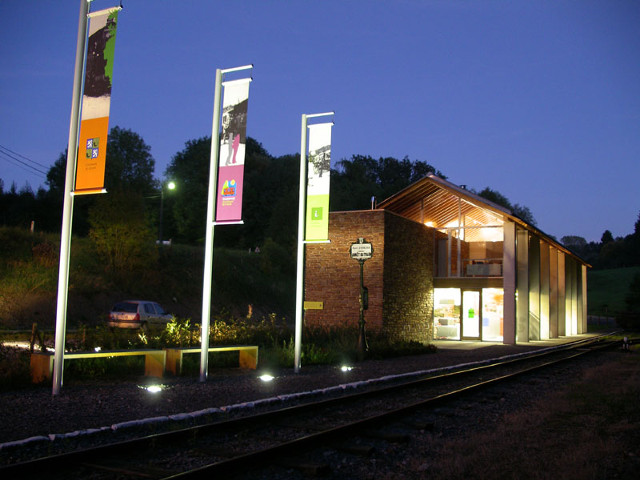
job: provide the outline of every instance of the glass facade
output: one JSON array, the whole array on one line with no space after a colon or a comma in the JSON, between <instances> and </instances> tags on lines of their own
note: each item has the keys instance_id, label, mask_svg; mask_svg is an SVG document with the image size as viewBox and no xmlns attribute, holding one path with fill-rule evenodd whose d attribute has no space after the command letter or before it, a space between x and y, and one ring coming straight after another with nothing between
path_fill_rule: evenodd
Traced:
<instances>
[{"instance_id":1,"label":"glass facade","mask_svg":"<svg viewBox=\"0 0 640 480\"><path fill-rule=\"evenodd\" d=\"M494 226L450 228L439 230L436 245L436 276L441 277L502 277L503 247L503 228L500 224Z\"/></svg>"},{"instance_id":2,"label":"glass facade","mask_svg":"<svg viewBox=\"0 0 640 480\"><path fill-rule=\"evenodd\" d=\"M460 325L461 291L457 288L436 288L434 291L434 339L460 339Z\"/></svg>"},{"instance_id":3,"label":"glass facade","mask_svg":"<svg viewBox=\"0 0 640 480\"><path fill-rule=\"evenodd\" d=\"M488 288L465 290L458 288L435 288L434 293L434 340L449 340L472 339L487 341L503 341L503 309L504 291L500 288Z\"/></svg>"}]
</instances>

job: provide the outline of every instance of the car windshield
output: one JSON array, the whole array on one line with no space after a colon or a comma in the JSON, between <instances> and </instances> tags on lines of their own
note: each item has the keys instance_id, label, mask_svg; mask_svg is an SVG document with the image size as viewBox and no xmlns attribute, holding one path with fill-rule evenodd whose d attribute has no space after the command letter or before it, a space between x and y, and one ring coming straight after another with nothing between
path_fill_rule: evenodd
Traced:
<instances>
[{"instance_id":1,"label":"car windshield","mask_svg":"<svg viewBox=\"0 0 640 480\"><path fill-rule=\"evenodd\" d=\"M164 315L168 314L166 312L159 304L155 303L156 312L160 315Z\"/></svg>"},{"instance_id":2,"label":"car windshield","mask_svg":"<svg viewBox=\"0 0 640 480\"><path fill-rule=\"evenodd\" d=\"M113 309L113 311L132 313L136 313L138 308L137 304L128 302L123 302L116 304Z\"/></svg>"}]
</instances>

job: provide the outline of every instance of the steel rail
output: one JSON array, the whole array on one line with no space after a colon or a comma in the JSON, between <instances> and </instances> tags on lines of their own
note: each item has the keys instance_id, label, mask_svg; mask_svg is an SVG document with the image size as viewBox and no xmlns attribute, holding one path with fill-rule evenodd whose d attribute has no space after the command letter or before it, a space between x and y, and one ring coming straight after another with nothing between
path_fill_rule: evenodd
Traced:
<instances>
[{"instance_id":1,"label":"steel rail","mask_svg":"<svg viewBox=\"0 0 640 480\"><path fill-rule=\"evenodd\" d=\"M467 386L389 411L309 435L256 451L201 467L189 471L163 478L162 480L179 480L209 478L218 474L227 474L245 469L250 465L254 468L261 465L277 463L277 459L289 455L293 451L299 453L341 438L343 441L346 436L354 436L361 432L384 423L388 423L415 410L430 408L455 399L472 392L514 379L522 375L562 363L592 352L611 347L621 342L611 342L586 350L577 351L573 355L550 361L514 372ZM500 364L512 363L512 360ZM531 356L522 359L530 360Z\"/></svg>"},{"instance_id":2,"label":"steel rail","mask_svg":"<svg viewBox=\"0 0 640 480\"><path fill-rule=\"evenodd\" d=\"M599 342L597 337L559 346L551 350L523 355L519 357L451 371L437 375L420 375L411 380L386 385L369 390L342 395L337 397L283 408L254 415L171 431L119 442L41 458L0 467L0 476L5 479L15 475L19 479L31 472L51 471L70 464L86 464L97 458L168 442L174 442L181 438L190 438L219 428L239 427L269 420L271 421L319 408L361 399L401 389L419 386L428 382L442 381L458 376L530 360L573 349L582 349L587 345ZM249 463L256 464L303 446L325 441L333 437L340 436L353 429L364 428L414 409L446 401L464 393L515 377L519 375L577 357L592 350L582 350L569 357L549 362L514 373L455 390L399 409L321 432L259 451L241 456L236 459L230 459L165 478L195 478L213 472L231 471L239 465L245 467ZM600 348L606 348L621 342L600 343Z\"/></svg>"}]
</instances>

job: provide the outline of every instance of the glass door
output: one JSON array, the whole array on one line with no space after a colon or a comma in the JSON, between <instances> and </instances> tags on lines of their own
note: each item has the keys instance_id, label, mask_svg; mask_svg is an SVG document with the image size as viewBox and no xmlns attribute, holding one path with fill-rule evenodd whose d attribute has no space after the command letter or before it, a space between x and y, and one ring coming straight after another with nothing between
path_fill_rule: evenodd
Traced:
<instances>
[{"instance_id":1,"label":"glass door","mask_svg":"<svg viewBox=\"0 0 640 480\"><path fill-rule=\"evenodd\" d=\"M467 290L462 292L462 338L467 339L480 339L481 311L480 304L480 291Z\"/></svg>"}]
</instances>

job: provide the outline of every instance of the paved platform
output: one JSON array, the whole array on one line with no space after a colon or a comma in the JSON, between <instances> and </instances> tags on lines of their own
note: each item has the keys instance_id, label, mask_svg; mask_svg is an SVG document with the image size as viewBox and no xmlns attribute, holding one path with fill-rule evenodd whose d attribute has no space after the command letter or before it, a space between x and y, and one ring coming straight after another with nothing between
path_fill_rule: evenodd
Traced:
<instances>
[{"instance_id":1,"label":"paved platform","mask_svg":"<svg viewBox=\"0 0 640 480\"><path fill-rule=\"evenodd\" d=\"M470 340L434 340L431 343L440 349L445 350L453 349L458 350L471 350L492 347L497 347L502 346L514 347L514 345L510 345L499 342L480 341ZM529 349L533 347L538 347L543 348L561 345L592 338L603 335L600 331L599 333L589 333L572 336L566 336L545 340L537 340L526 342L517 342L515 347L521 346Z\"/></svg>"}]
</instances>

